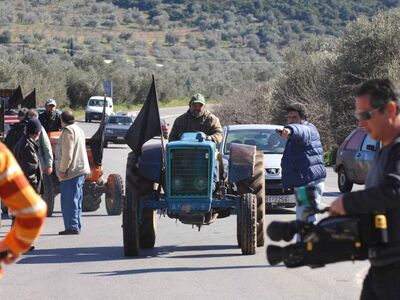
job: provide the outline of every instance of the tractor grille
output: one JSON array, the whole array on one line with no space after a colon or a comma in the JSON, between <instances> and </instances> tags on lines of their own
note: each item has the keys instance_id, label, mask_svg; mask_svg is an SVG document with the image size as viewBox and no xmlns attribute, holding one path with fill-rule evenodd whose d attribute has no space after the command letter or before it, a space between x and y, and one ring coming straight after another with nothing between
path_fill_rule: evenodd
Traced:
<instances>
[{"instance_id":1,"label":"tractor grille","mask_svg":"<svg viewBox=\"0 0 400 300\"><path fill-rule=\"evenodd\" d=\"M171 149L170 160L170 195L174 197L201 196L207 196L210 187L209 168L210 159L208 149L181 149Z\"/></svg>"}]
</instances>

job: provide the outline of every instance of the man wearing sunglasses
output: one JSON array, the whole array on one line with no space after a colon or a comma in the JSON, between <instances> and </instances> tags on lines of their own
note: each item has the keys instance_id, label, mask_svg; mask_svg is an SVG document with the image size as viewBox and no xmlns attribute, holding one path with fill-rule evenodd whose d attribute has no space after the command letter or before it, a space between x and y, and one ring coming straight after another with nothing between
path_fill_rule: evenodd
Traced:
<instances>
[{"instance_id":1,"label":"man wearing sunglasses","mask_svg":"<svg viewBox=\"0 0 400 300\"><path fill-rule=\"evenodd\" d=\"M382 141L383 146L376 154L372 168L369 172L366 181L364 190L344 194L331 203L330 210L330 215L357 215L384 212L387 218L388 234L389 240L386 247L390 250L391 254L382 254L378 258L370 259L371 266L363 284L361 299L399 299L400 295L400 116L399 112L400 102L400 97L392 82L387 79L374 79L366 82L359 87L355 96L355 116L359 123L373 139Z\"/></svg>"}]
</instances>

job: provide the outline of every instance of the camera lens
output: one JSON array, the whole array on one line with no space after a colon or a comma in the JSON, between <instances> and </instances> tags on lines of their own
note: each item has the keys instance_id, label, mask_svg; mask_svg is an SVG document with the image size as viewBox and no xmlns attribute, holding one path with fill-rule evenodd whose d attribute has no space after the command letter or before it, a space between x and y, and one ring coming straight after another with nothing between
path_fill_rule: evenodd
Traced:
<instances>
[{"instance_id":1,"label":"camera lens","mask_svg":"<svg viewBox=\"0 0 400 300\"><path fill-rule=\"evenodd\" d=\"M275 222L271 222L267 229L267 233L270 239L274 241L278 241L282 240L287 241L291 241L294 236L297 232L297 225L296 221L289 222L285 222L273 221Z\"/></svg>"},{"instance_id":2,"label":"camera lens","mask_svg":"<svg viewBox=\"0 0 400 300\"><path fill-rule=\"evenodd\" d=\"M275 245L269 245L266 250L266 253L267 259L270 264L271 265L275 265L283 261L283 248Z\"/></svg>"}]
</instances>

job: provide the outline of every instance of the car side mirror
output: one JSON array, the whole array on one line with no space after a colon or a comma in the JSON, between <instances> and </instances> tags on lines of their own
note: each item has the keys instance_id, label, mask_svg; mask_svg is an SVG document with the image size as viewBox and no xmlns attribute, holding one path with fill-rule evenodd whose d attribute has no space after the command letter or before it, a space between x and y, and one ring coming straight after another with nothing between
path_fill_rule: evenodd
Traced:
<instances>
[{"instance_id":1,"label":"car side mirror","mask_svg":"<svg viewBox=\"0 0 400 300\"><path fill-rule=\"evenodd\" d=\"M376 151L376 149L375 145L371 144L367 144L366 149L369 151Z\"/></svg>"}]
</instances>

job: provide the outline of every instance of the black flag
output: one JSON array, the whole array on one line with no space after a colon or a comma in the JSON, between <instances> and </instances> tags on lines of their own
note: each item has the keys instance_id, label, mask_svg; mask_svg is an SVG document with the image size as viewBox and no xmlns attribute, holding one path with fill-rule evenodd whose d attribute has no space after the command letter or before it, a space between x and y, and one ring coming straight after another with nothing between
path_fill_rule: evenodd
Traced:
<instances>
[{"instance_id":1,"label":"black flag","mask_svg":"<svg viewBox=\"0 0 400 300\"><path fill-rule=\"evenodd\" d=\"M21 106L29 109L34 108L36 108L36 89L34 89L31 93L24 98L22 103Z\"/></svg>"},{"instance_id":2,"label":"black flag","mask_svg":"<svg viewBox=\"0 0 400 300\"><path fill-rule=\"evenodd\" d=\"M21 86L18 86L17 90L16 88L15 90L11 97L9 98L8 103L8 109L18 109L18 105L22 103L23 98Z\"/></svg>"},{"instance_id":3,"label":"black flag","mask_svg":"<svg viewBox=\"0 0 400 300\"><path fill-rule=\"evenodd\" d=\"M157 100L156 87L154 76L152 78L152 82L149 93L146 100L143 105L138 115L135 119L133 123L130 127L125 137L125 141L134 152L136 156L140 156L142 152L142 147L144 143L156 136L161 136L161 129L160 118Z\"/></svg>"},{"instance_id":4,"label":"black flag","mask_svg":"<svg viewBox=\"0 0 400 300\"><path fill-rule=\"evenodd\" d=\"M101 166L102 164L103 153L104 141L104 134L106 110L107 102L106 97L104 97L103 109L101 121L98 129L93 136L89 139L88 144L89 144L92 151L94 161L97 166Z\"/></svg>"}]
</instances>

